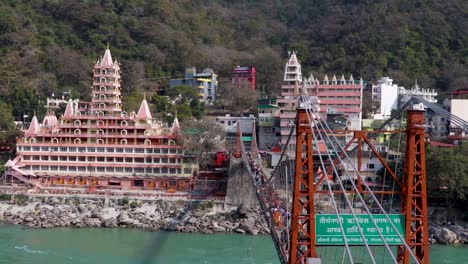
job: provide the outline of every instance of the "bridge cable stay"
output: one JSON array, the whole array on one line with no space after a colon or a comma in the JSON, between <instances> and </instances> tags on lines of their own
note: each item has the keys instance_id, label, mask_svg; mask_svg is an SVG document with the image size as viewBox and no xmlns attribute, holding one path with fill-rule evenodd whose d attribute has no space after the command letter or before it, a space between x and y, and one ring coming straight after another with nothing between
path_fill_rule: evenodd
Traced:
<instances>
[{"instance_id":1,"label":"bridge cable stay","mask_svg":"<svg viewBox=\"0 0 468 264\"><path fill-rule=\"evenodd\" d=\"M398 231L396 227L387 214L375 195L370 188L366 181L361 181L382 213L395 231L396 235L398 236L409 253L416 262L420 262L411 249L402 235ZM326 122L314 122L320 125L324 131L328 131L328 133L324 133L328 141L335 152L338 153L336 146L343 151L346 159L352 160L346 152L343 146L332 131ZM363 202L363 206L365 209L371 220L374 224L378 233L387 249L396 263L397 262L387 244L380 230L377 226L373 217L363 198L351 177L348 170L344 170L358 197ZM351 161L352 169L356 172L358 177L362 177L359 171ZM304 101L311 105L312 103L309 98L303 98ZM343 165L343 161L339 155L338 158ZM341 181L339 179L340 187L343 188ZM333 137L334 141L330 138L329 134ZM319 114L317 111L315 114Z\"/></svg>"},{"instance_id":2,"label":"bridge cable stay","mask_svg":"<svg viewBox=\"0 0 468 264\"><path fill-rule=\"evenodd\" d=\"M398 236L404 244L403 245L409 250L410 254L414 259L414 260L418 261L418 260L407 244L402 236L397 230L395 226L382 206L379 202L377 198L371 190L366 181L363 181L363 184L366 188L380 210L395 231ZM330 133L324 133L328 140L331 144L331 146L336 153L337 151L335 145L344 150L344 148L340 142L330 128L326 122L319 122L319 123L324 131L328 131ZM363 201L363 199L348 171L349 170L344 170L354 189L359 198ZM368 208L364 202L363 205L375 226L375 222ZM362 177L359 171L355 166L353 162L351 162L352 169L358 174L358 177ZM384 244L386 244L379 229L376 227L379 234L383 240ZM329 134L334 138L335 144L333 144L333 141L330 139ZM344 152L347 159L351 160L348 154ZM310 104L311 103L308 98L304 99ZM342 159L338 156L340 160ZM341 183L341 181L338 182Z\"/></svg>"},{"instance_id":3,"label":"bridge cable stay","mask_svg":"<svg viewBox=\"0 0 468 264\"><path fill-rule=\"evenodd\" d=\"M449 112L445 109L421 97L417 97L415 96L411 99L417 102L421 103L441 116L444 117L452 123L453 123L459 127L464 129L468 129L468 122L461 118Z\"/></svg>"},{"instance_id":4,"label":"bridge cable stay","mask_svg":"<svg viewBox=\"0 0 468 264\"><path fill-rule=\"evenodd\" d=\"M283 162L288 159L287 152L287 150L295 128L295 125L292 125L286 143L279 160L278 163L279 165L282 161ZM270 183L271 181L274 177L276 175L278 166L276 166L270 177L265 183L266 184Z\"/></svg>"},{"instance_id":5,"label":"bridge cable stay","mask_svg":"<svg viewBox=\"0 0 468 264\"><path fill-rule=\"evenodd\" d=\"M355 213L352 205L348 198L345 194L344 197L350 209L350 211L358 228L359 233L364 243L366 249L371 259L372 263L376 263L375 259L367 242L359 221ZM320 112L311 110L313 106L310 101L305 101L309 104L310 108L306 107L305 109L306 111L311 125L319 129L318 125L322 125L322 129L327 133L332 131L326 131L321 123L323 121L319 121L310 117L320 114L318 113ZM327 185L335 208L337 219L339 219L339 212L336 206L331 184L329 183L328 175L324 175L324 179ZM312 130L313 136L315 143L317 149L319 149L318 140L319 138L322 142L326 142L324 138L320 132L316 133L313 128ZM345 231L342 226L341 221L337 221L340 223L340 227L345 244L346 247L349 248L345 234ZM319 158L322 169L325 173L327 170L324 161L320 152L319 153ZM359 196L364 207L370 216L370 211L367 207L363 198ZM331 163L334 173L339 176L338 171L334 163ZM387 249L391 251L382 234L379 233ZM341 181L342 180L338 180L340 187L343 192L346 192L346 190ZM350 251L348 251L351 263L354 263L352 256ZM333 159L330 153L326 151L329 160ZM396 258L392 254L392 257L396 264ZM378 227L375 222L373 222L375 226L378 231ZM334 144L333 143L330 139L330 143ZM358 192L357 188L354 189ZM318 137L315 137L317 133Z\"/></svg>"}]
</instances>

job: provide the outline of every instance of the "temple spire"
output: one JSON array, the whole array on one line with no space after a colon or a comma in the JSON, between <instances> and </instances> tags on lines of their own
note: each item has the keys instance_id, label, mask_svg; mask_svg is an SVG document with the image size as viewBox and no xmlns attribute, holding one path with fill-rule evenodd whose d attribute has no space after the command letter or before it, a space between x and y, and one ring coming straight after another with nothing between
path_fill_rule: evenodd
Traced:
<instances>
[{"instance_id":1,"label":"temple spire","mask_svg":"<svg viewBox=\"0 0 468 264\"><path fill-rule=\"evenodd\" d=\"M177 116L177 110L175 113L175 117L173 122L171 130L171 134L176 138L179 136L180 128L179 122Z\"/></svg>"},{"instance_id":2,"label":"temple spire","mask_svg":"<svg viewBox=\"0 0 468 264\"><path fill-rule=\"evenodd\" d=\"M152 119L152 116L147 102L146 99L144 99L141 104L137 115L136 118L139 119Z\"/></svg>"},{"instance_id":3,"label":"temple spire","mask_svg":"<svg viewBox=\"0 0 468 264\"><path fill-rule=\"evenodd\" d=\"M64 114L64 117L72 117L74 114L73 108L73 104L72 99L69 99L69 100L66 107Z\"/></svg>"},{"instance_id":4,"label":"temple spire","mask_svg":"<svg viewBox=\"0 0 468 264\"><path fill-rule=\"evenodd\" d=\"M113 63L112 56L108 45L107 48L101 61L101 66L104 67L112 67Z\"/></svg>"},{"instance_id":5,"label":"temple spire","mask_svg":"<svg viewBox=\"0 0 468 264\"><path fill-rule=\"evenodd\" d=\"M39 123L35 113L32 119L29 127L27 131L26 130L26 134L30 135L34 135L38 133L39 131Z\"/></svg>"}]
</instances>

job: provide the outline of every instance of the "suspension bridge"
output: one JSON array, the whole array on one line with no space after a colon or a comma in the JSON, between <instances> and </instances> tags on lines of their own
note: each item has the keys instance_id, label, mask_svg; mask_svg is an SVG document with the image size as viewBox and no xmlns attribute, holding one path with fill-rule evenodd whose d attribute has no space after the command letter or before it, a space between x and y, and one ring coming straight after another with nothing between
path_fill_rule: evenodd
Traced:
<instances>
[{"instance_id":1,"label":"suspension bridge","mask_svg":"<svg viewBox=\"0 0 468 264\"><path fill-rule=\"evenodd\" d=\"M396 130L352 131L333 131L323 118L318 107L317 98L309 96L300 96L295 123L292 128L278 164L271 173L263 168L256 144L255 131L253 131L252 145L250 151L246 152L239 127L234 156L241 159L247 168L261 208L268 222L280 262L284 264L349 263L429 263L428 223L425 160L425 109L430 109L464 131L468 131L468 122L451 114L444 109L421 98L415 97L403 106L395 116L400 116L406 111L406 129L401 126ZM398 169L398 163L391 167L389 163L388 150L384 155L375 148L372 138L378 133L396 134L397 142L396 152L404 152L403 167ZM364 176L363 159L364 154L369 158L376 158L384 167L380 183L367 181ZM290 145L295 145L295 153L287 153ZM382 125L381 130L392 120L389 120ZM363 151L365 144L367 151Z\"/></svg>"}]
</instances>

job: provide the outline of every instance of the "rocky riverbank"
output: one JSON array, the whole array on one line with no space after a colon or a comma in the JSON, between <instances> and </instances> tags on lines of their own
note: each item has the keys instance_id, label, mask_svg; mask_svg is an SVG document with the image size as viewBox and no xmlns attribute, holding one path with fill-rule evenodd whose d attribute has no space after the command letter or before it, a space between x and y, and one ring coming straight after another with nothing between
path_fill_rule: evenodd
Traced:
<instances>
[{"instance_id":1,"label":"rocky riverbank","mask_svg":"<svg viewBox=\"0 0 468 264\"><path fill-rule=\"evenodd\" d=\"M8 201L0 201L0 221L4 221L31 227L47 228L60 227L69 227L78 228L82 227L127 228L138 228L152 230L161 230L185 232L200 232L204 233L225 232L232 232L254 234L269 234L269 228L258 210L249 210L243 207L235 207L225 208L223 205L208 201L198 202L176 201L146 201L132 200L127 198L116 200L105 201L101 199L97 200L70 198L66 199L48 198L35 198L31 197L12 203ZM447 216L444 209L430 209L429 216L429 241L433 244L468 244L468 222L447 223Z\"/></svg>"},{"instance_id":2,"label":"rocky riverbank","mask_svg":"<svg viewBox=\"0 0 468 264\"><path fill-rule=\"evenodd\" d=\"M204 233L223 232L232 232L254 234L268 234L269 230L266 223L258 210L249 210L242 207L225 208L210 201L198 202L174 201L161 201L163 200L145 202L126 199L104 201L100 200L80 200L76 199L60 200L55 198L47 199L34 199L17 204L6 202L0 202L0 220L15 224L19 224L31 227L49 228L56 227L69 227L78 228L82 227L133 228L139 228L151 230L163 230L185 232L200 232Z\"/></svg>"},{"instance_id":3,"label":"rocky riverbank","mask_svg":"<svg viewBox=\"0 0 468 264\"><path fill-rule=\"evenodd\" d=\"M429 229L428 227L429 234L429 242L433 244L468 244L468 223L459 219L464 219L460 213L461 212L451 212L450 214L448 209L444 207L429 207Z\"/></svg>"}]
</instances>

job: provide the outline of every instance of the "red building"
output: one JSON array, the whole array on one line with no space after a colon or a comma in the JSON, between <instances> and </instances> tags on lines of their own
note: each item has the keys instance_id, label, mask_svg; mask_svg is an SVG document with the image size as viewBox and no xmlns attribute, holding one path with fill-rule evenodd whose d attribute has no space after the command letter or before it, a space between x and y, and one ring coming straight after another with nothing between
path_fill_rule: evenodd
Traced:
<instances>
[{"instance_id":1,"label":"red building","mask_svg":"<svg viewBox=\"0 0 468 264\"><path fill-rule=\"evenodd\" d=\"M249 66L245 67L238 66L232 70L232 83L237 86L239 87L243 87L248 88L252 90L256 90L256 68L254 67Z\"/></svg>"}]
</instances>

